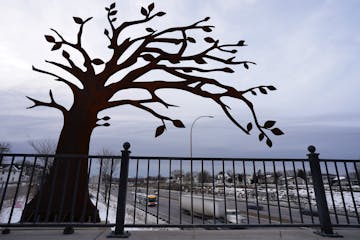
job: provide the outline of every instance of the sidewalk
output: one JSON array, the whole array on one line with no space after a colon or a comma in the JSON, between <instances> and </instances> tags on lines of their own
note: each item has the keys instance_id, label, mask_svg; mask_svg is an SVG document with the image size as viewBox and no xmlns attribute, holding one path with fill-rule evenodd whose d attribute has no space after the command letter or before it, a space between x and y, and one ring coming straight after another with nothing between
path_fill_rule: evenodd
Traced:
<instances>
[{"instance_id":1,"label":"sidewalk","mask_svg":"<svg viewBox=\"0 0 360 240\"><path fill-rule=\"evenodd\" d=\"M162 240L166 239L177 240L192 240L196 239L209 240L237 240L241 239L252 240L276 240L280 239L291 240L304 240L327 239L331 239L314 234L315 229L305 228L285 228L281 229L277 228L248 228L250 229L236 230L174 230L162 231L137 230L131 231L131 236L127 239L132 240ZM106 237L110 233L110 229L99 228L83 229L75 229L75 234L67 235L62 234L62 229L12 229L10 234L4 235L0 235L0 240L56 240L101 240L110 239ZM337 232L344 237L339 239L360 240L360 228L342 228L334 230Z\"/></svg>"}]
</instances>

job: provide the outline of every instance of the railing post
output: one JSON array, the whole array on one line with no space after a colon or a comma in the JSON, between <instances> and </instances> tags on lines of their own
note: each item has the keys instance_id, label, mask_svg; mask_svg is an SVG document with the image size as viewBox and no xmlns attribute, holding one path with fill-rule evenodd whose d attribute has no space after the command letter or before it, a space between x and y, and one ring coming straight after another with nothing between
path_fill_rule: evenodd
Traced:
<instances>
[{"instance_id":1,"label":"railing post","mask_svg":"<svg viewBox=\"0 0 360 240\"><path fill-rule=\"evenodd\" d=\"M323 183L321 169L319 159L319 153L315 153L316 149L313 145L308 147L309 154L307 154L309 161L311 172L312 178L312 182L313 186L318 210L319 220L321 227L321 231L314 233L327 237L342 237L333 231L329 211L327 203L324 185Z\"/></svg>"},{"instance_id":2,"label":"railing post","mask_svg":"<svg viewBox=\"0 0 360 240\"><path fill-rule=\"evenodd\" d=\"M128 238L130 235L130 233L124 231L124 227L126 210L127 185L128 179L129 161L129 157L131 152L129 151L130 145L130 143L126 142L123 145L124 150L122 150L121 164L120 177L118 191L117 211L116 218L116 222L115 231L114 231L108 236L106 237L111 238Z\"/></svg>"}]
</instances>

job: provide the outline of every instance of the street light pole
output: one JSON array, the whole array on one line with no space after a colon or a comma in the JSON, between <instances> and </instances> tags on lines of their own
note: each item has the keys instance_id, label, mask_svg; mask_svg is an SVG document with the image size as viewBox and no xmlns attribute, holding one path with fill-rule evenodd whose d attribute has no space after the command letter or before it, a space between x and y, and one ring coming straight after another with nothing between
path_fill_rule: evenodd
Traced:
<instances>
[{"instance_id":1,"label":"street light pole","mask_svg":"<svg viewBox=\"0 0 360 240\"><path fill-rule=\"evenodd\" d=\"M208 116L204 115L206 116L200 116L196 118L193 122L191 126L190 135L190 158L192 158L192 131L196 121L200 119L201 118L206 118L204 117L209 118L214 118L214 116Z\"/></svg>"}]
</instances>

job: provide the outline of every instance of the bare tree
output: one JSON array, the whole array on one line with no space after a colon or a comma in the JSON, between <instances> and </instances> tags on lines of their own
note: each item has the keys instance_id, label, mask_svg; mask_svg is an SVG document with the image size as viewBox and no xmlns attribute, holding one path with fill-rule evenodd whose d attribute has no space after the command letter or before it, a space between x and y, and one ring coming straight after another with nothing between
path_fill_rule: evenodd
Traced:
<instances>
[{"instance_id":1,"label":"bare tree","mask_svg":"<svg viewBox=\"0 0 360 240\"><path fill-rule=\"evenodd\" d=\"M109 126L110 117L98 117L99 113L104 110L120 106L130 106L143 110L159 120L160 124L155 131L156 137L164 133L167 128L172 125L178 128L185 128L183 121L161 113L153 106L160 105L166 108L177 107L159 95L159 90L170 89L181 90L212 101L221 108L226 116L240 129L247 135L256 129L259 140L265 142L269 147L273 146L268 133L280 135L284 133L275 126L275 121L269 119L263 123L258 119L254 107L248 95L266 94L277 89L271 85L263 85L240 90L226 84L223 79L217 79L210 77L209 72L233 73L235 69L229 68L241 65L247 69L255 62L247 61L239 61L235 59L236 48L246 46L245 41L241 40L234 43L224 43L209 36L199 40L194 38L193 31L200 31L210 34L214 26L208 24L209 16L187 26L177 26L161 30L148 26L152 19L164 16L165 12L154 12L154 2L146 8L141 8L142 17L132 21L126 21L118 24L116 17L117 13L115 2L106 8L109 27L104 30L104 34L108 41L107 46L111 53L111 58L104 60L90 54L83 46L83 31L85 26L93 17L83 19L79 17L73 18L79 28L75 42L66 39L58 30L51 29L53 35L45 35L45 39L51 44L53 51L61 49L65 63L45 60L50 64L71 75L78 80L78 85L61 74L33 67L34 71L54 77L56 81L62 82L70 88L74 96L72 106L68 109L56 101L50 89L49 94L50 102L43 101L28 97L33 103L32 108L41 106L55 108L63 114L64 124L59 138L56 154L72 154L87 155L89 151L89 143L94 128L101 126ZM47 209L51 209L50 217L60 215L61 202L55 199L60 199L61 191L56 192L52 206L48 207L48 194L51 190L51 183L55 174L50 174L42 190L42 199L38 195L24 208L22 220L31 221L36 217L40 222L45 218ZM95 207L88 198L87 163L87 158L79 158L81 170L77 188L76 203L89 203L85 208L85 219L92 217L96 211ZM229 98L242 102L248 109L252 120L244 124L234 117L229 106L224 101ZM113 98L118 92L131 89L147 91L147 96L140 99L129 98L117 100ZM126 36L126 30L137 25L144 25L144 34L136 37ZM58 171L59 176L65 176L62 159L55 158L53 172ZM205 49L195 48L198 52L191 54L186 50L198 41L208 44ZM159 71L163 73L161 79L152 79L142 80L149 72ZM73 221L79 221L83 216L80 207L75 209ZM66 199L63 207L65 210L63 214L67 214L72 205L71 200ZM59 177L54 180L56 186L60 188L64 182L63 178ZM38 200L40 204L39 216L32 215ZM77 163L73 163L69 176L75 176ZM75 187L75 177L68 180L72 183L69 192ZM82 57L82 62L75 61L75 52ZM218 89L218 92L208 91L208 87ZM116 76L119 71L125 74L120 77ZM100 221L98 214L95 221ZM61 218L67 220L67 215ZM231 55L223 58L226 54Z\"/></svg>"},{"instance_id":2,"label":"bare tree","mask_svg":"<svg viewBox=\"0 0 360 240\"><path fill-rule=\"evenodd\" d=\"M53 155L56 153L56 149L57 145L56 141L52 139L38 139L34 140L29 140L28 143L33 149L37 154L44 155ZM54 158L51 156L44 156L37 158L42 161L41 166L46 167L46 171L49 172L53 164Z\"/></svg>"},{"instance_id":3,"label":"bare tree","mask_svg":"<svg viewBox=\"0 0 360 240\"><path fill-rule=\"evenodd\" d=\"M56 149L57 145L56 141L52 139L39 139L35 140L29 140L28 143L33 149L37 154L48 155L53 155L56 153Z\"/></svg>"},{"instance_id":4,"label":"bare tree","mask_svg":"<svg viewBox=\"0 0 360 240\"><path fill-rule=\"evenodd\" d=\"M199 183L208 183L212 181L212 176L208 171L204 170L198 173L198 179Z\"/></svg>"},{"instance_id":5,"label":"bare tree","mask_svg":"<svg viewBox=\"0 0 360 240\"><path fill-rule=\"evenodd\" d=\"M296 173L296 177L302 178L302 179L306 180L306 174L304 170L302 169L297 169Z\"/></svg>"},{"instance_id":6,"label":"bare tree","mask_svg":"<svg viewBox=\"0 0 360 240\"><path fill-rule=\"evenodd\" d=\"M100 155L101 173L101 178L102 184L104 187L103 195L106 203L111 193L110 184L112 181L112 179L116 169L120 163L120 159L118 158L114 158L114 154L111 150L104 148L96 155Z\"/></svg>"}]
</instances>

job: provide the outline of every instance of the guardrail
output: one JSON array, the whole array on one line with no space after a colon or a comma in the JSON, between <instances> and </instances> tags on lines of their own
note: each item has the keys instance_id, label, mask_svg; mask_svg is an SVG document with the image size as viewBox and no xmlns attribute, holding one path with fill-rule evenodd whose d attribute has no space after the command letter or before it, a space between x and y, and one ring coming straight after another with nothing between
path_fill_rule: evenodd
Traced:
<instances>
[{"instance_id":1,"label":"guardrail","mask_svg":"<svg viewBox=\"0 0 360 240\"><path fill-rule=\"evenodd\" d=\"M350 160L319 159L314 147L309 147L308 159L260 159L238 158L187 158L130 156L130 144L126 143L121 156L70 156L19 154L0 154L0 225L3 229L3 233L8 233L10 228L21 227L65 227L64 233L73 233L73 227L115 227L112 237L129 236L125 228L230 228L242 228L258 226L270 227L307 226L319 227L321 235L336 236L332 226L360 227L359 209L360 205L360 161Z\"/></svg>"}]
</instances>

